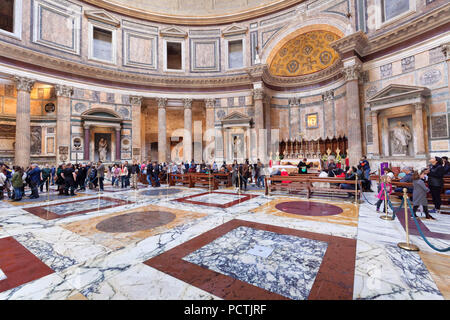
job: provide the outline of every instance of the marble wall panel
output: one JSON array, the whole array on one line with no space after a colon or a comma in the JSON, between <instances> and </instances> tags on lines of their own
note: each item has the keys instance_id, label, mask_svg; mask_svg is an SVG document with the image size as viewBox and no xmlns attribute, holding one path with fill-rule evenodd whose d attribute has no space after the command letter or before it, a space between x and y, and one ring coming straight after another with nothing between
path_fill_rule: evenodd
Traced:
<instances>
[{"instance_id":1,"label":"marble wall panel","mask_svg":"<svg viewBox=\"0 0 450 320\"><path fill-rule=\"evenodd\" d=\"M196 38L190 40L191 72L211 72L220 71L220 38L210 38L200 39Z\"/></svg>"},{"instance_id":2,"label":"marble wall panel","mask_svg":"<svg viewBox=\"0 0 450 320\"><path fill-rule=\"evenodd\" d=\"M145 33L138 32L124 29L123 34L123 39L124 51L123 64L126 66L155 70L157 69L158 41L158 36Z\"/></svg>"}]
</instances>

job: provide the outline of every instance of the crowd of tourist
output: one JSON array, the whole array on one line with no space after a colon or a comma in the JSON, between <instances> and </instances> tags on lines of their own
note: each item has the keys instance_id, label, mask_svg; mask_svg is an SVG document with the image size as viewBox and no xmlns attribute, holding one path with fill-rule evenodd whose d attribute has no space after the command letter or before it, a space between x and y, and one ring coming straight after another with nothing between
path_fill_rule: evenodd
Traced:
<instances>
[{"instance_id":1,"label":"crowd of tourist","mask_svg":"<svg viewBox=\"0 0 450 320\"><path fill-rule=\"evenodd\" d=\"M256 163L250 163L248 159L243 163L239 163L235 160L232 164L223 163L219 165L215 161L209 165L204 162L198 163L194 161L177 163L159 163L155 161L149 161L141 163L127 161L106 166L101 161L75 164L68 163L50 167L47 163L41 168L36 163L27 168L16 166L9 167L5 164L0 164L0 200L4 198L5 191L13 201L20 201L25 195L25 187L28 186L31 192L28 197L32 199L39 197L39 192L49 192L50 185L55 185L59 195L74 196L76 190L83 191L87 188L92 189L104 190L105 183L110 183L113 188L128 188L137 189L139 180L144 176L149 186L161 187L161 180L167 182L168 174L203 173L230 173L233 186L237 189L246 191L250 183L257 188L265 188L265 177L280 175L285 176L289 174L285 170L266 166L258 159ZM447 157L437 157L430 159L430 166L416 171L410 167L405 167L398 175L399 181L413 183L408 189L412 196L414 203L414 212L422 205L427 218L431 217L429 213L439 212L441 205L441 194L444 183L444 176L450 176L450 165ZM332 159L322 166L318 177L337 177L347 180L359 180L363 191L372 193L370 177L371 169L367 159L364 155L357 166L343 168ZM378 201L376 205L378 211L385 198L384 189L389 196L392 192L401 192L403 188L392 188L393 172L387 168L378 185L377 195ZM312 165L304 159L298 163L298 174L307 174ZM428 211L426 200L426 193L431 193L435 209ZM339 187L343 189L355 189L355 184L340 183ZM448 195L450 190L445 190Z\"/></svg>"}]
</instances>

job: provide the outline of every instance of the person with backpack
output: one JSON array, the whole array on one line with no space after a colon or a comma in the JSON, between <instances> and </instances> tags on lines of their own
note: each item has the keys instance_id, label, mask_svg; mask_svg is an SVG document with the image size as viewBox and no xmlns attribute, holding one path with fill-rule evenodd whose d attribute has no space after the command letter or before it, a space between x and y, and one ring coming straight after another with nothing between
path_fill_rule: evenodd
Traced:
<instances>
[{"instance_id":1,"label":"person with backpack","mask_svg":"<svg viewBox=\"0 0 450 320\"><path fill-rule=\"evenodd\" d=\"M23 178L24 173L22 168L18 166L14 167L14 173L11 180L13 188L14 188L14 197L13 201L20 201L22 198L23 192L22 194L22 189L24 185Z\"/></svg>"},{"instance_id":2,"label":"person with backpack","mask_svg":"<svg viewBox=\"0 0 450 320\"><path fill-rule=\"evenodd\" d=\"M40 190L42 194L44 186L45 185L46 187L46 192L49 192L49 181L51 173L51 169L50 169L48 164L46 164L44 168L41 171L41 179Z\"/></svg>"},{"instance_id":3,"label":"person with backpack","mask_svg":"<svg viewBox=\"0 0 450 320\"><path fill-rule=\"evenodd\" d=\"M424 179L427 172L423 170L420 173L415 170L412 177L413 183L413 213L416 218L416 213L419 207L422 206L427 219L435 219L429 214L428 207L428 203L427 194L430 190L425 184Z\"/></svg>"}]
</instances>

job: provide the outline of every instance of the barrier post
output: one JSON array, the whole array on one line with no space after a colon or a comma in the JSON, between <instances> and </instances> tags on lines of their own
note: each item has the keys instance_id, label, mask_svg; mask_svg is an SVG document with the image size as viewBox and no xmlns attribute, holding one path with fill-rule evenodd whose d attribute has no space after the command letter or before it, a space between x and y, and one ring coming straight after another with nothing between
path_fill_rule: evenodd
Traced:
<instances>
[{"instance_id":1,"label":"barrier post","mask_svg":"<svg viewBox=\"0 0 450 320\"><path fill-rule=\"evenodd\" d=\"M381 219L386 220L394 220L394 218L393 216L389 216L387 212L388 211L387 206L387 204L388 200L386 191L385 186L385 182L383 187L384 193L384 199L385 215L380 216Z\"/></svg>"},{"instance_id":2,"label":"barrier post","mask_svg":"<svg viewBox=\"0 0 450 320\"><path fill-rule=\"evenodd\" d=\"M410 243L409 240L409 234L408 207L409 206L405 205L405 223L406 237L406 243L404 242L398 243L398 247L399 247L405 250L412 251L419 251L420 249L415 245ZM404 196L403 194L404 202L406 205L407 202L407 190L405 187L403 190Z\"/></svg>"},{"instance_id":3,"label":"barrier post","mask_svg":"<svg viewBox=\"0 0 450 320\"><path fill-rule=\"evenodd\" d=\"M356 175L355 186L355 205L358 204L358 198L357 200L358 191L357 193L358 187L358 175Z\"/></svg>"}]
</instances>

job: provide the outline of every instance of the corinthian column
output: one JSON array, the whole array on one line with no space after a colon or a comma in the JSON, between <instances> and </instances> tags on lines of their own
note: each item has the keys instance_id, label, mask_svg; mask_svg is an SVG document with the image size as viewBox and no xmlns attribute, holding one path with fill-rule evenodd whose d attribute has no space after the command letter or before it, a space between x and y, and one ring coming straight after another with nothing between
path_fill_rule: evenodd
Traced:
<instances>
[{"instance_id":1,"label":"corinthian column","mask_svg":"<svg viewBox=\"0 0 450 320\"><path fill-rule=\"evenodd\" d=\"M167 131L166 122L166 114L167 98L157 98L158 106L158 162L162 163L167 160L167 136L166 129Z\"/></svg>"},{"instance_id":2,"label":"corinthian column","mask_svg":"<svg viewBox=\"0 0 450 320\"><path fill-rule=\"evenodd\" d=\"M257 153L256 151L257 156L261 161L265 162L265 152L266 132L264 129L264 108L263 101L265 94L263 88L258 88L253 90L253 96L255 112L254 121L254 125L256 133L257 145L256 143Z\"/></svg>"},{"instance_id":3,"label":"corinthian column","mask_svg":"<svg viewBox=\"0 0 450 320\"><path fill-rule=\"evenodd\" d=\"M423 108L423 104L421 103L416 103L415 106L415 121L413 125L414 126L414 130L416 141L416 154L421 156L424 157L426 152L425 147L425 139L423 121L424 121Z\"/></svg>"},{"instance_id":4,"label":"corinthian column","mask_svg":"<svg viewBox=\"0 0 450 320\"><path fill-rule=\"evenodd\" d=\"M34 80L22 77L15 77L14 80L16 86L17 92L16 124L15 147L15 164L24 168L28 167L30 163L30 93L36 80Z\"/></svg>"},{"instance_id":5,"label":"corinthian column","mask_svg":"<svg viewBox=\"0 0 450 320\"><path fill-rule=\"evenodd\" d=\"M57 102L56 115L57 119L56 128L56 162L62 161L66 161L70 159L70 146L71 142L70 131L71 126L70 123L70 98L74 88L63 85L55 85L55 90L57 98Z\"/></svg>"},{"instance_id":6,"label":"corinthian column","mask_svg":"<svg viewBox=\"0 0 450 320\"><path fill-rule=\"evenodd\" d=\"M358 62L352 65L344 67L343 71L346 82L347 115L348 139L349 159L351 165L357 165L362 155L362 146L361 123L358 80L360 72L361 66Z\"/></svg>"},{"instance_id":7,"label":"corinthian column","mask_svg":"<svg viewBox=\"0 0 450 320\"><path fill-rule=\"evenodd\" d=\"M448 74L450 74L450 43L446 43L442 45L441 44L441 49L444 55L445 59L447 63ZM448 81L448 87L450 91L450 81Z\"/></svg>"},{"instance_id":8,"label":"corinthian column","mask_svg":"<svg viewBox=\"0 0 450 320\"><path fill-rule=\"evenodd\" d=\"M184 128L183 143L183 147L184 153L183 151L184 160L187 161L191 161L193 156L192 153L192 99L183 99L184 107Z\"/></svg>"},{"instance_id":9,"label":"corinthian column","mask_svg":"<svg viewBox=\"0 0 450 320\"><path fill-rule=\"evenodd\" d=\"M209 162L213 161L215 159L210 159L210 155L214 149L214 156L216 156L215 152L214 143L215 143L214 139L215 135L214 118L214 113L215 99L206 99L205 101L206 113L206 128L205 137L206 145L205 149L207 154L206 153L206 158L205 160Z\"/></svg>"},{"instance_id":10,"label":"corinthian column","mask_svg":"<svg viewBox=\"0 0 450 320\"><path fill-rule=\"evenodd\" d=\"M141 161L141 154L142 156L141 147L141 112L142 96L130 96L130 101L132 108L132 151L133 159L139 162Z\"/></svg>"}]
</instances>

